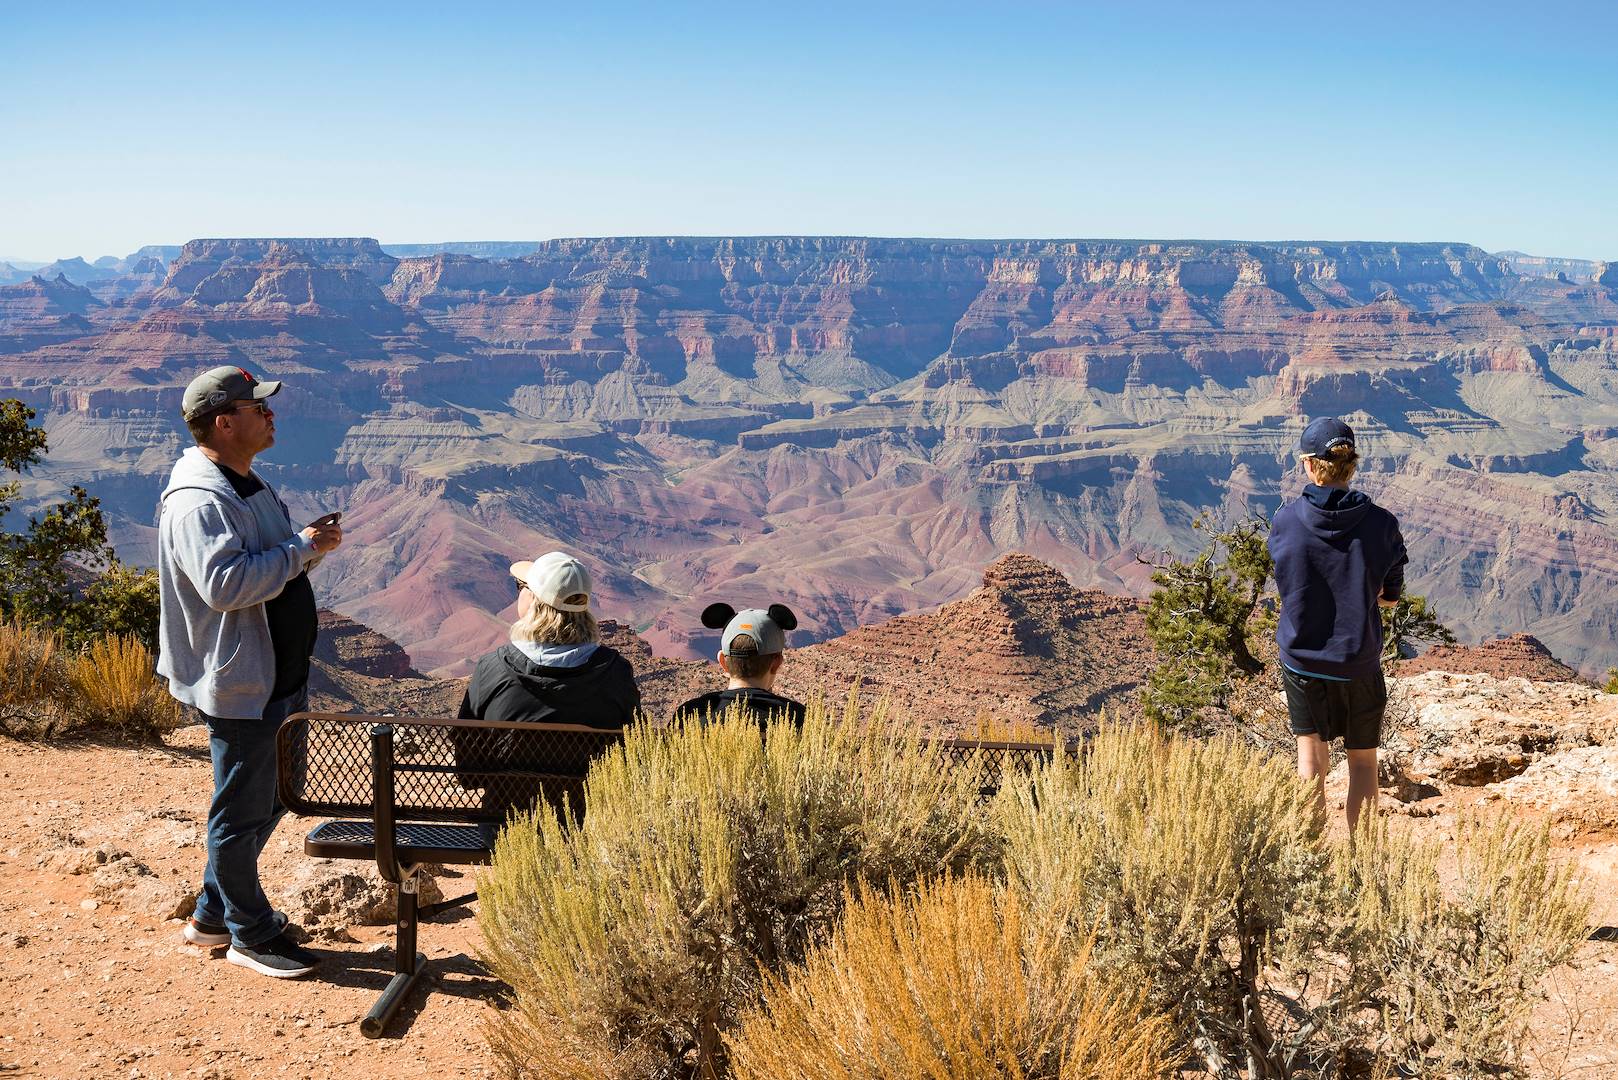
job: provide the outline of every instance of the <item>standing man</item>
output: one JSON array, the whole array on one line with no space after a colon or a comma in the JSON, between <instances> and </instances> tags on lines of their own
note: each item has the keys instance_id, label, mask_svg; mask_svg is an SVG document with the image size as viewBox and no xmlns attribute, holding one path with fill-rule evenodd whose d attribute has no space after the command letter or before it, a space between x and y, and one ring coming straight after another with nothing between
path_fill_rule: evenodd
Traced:
<instances>
[{"instance_id":1,"label":"standing man","mask_svg":"<svg viewBox=\"0 0 1618 1080\"><path fill-rule=\"evenodd\" d=\"M1315 781L1320 807L1324 808L1324 777L1330 766L1330 741L1342 737L1348 758L1349 782L1346 810L1351 837L1365 802L1375 806L1382 721L1388 696L1380 663L1383 643L1379 606L1394 606L1402 593L1407 551L1395 516L1348 486L1359 464L1353 431L1339 419L1324 416L1308 424L1297 448L1309 482L1299 497L1283 505L1274 517L1268 541L1281 603L1277 632L1283 687L1297 745L1299 776Z\"/></svg>"},{"instance_id":2,"label":"standing man","mask_svg":"<svg viewBox=\"0 0 1618 1080\"><path fill-rule=\"evenodd\" d=\"M268 976L287 979L311 972L319 958L285 935L286 917L271 908L259 881L258 859L284 810L277 797L276 731L285 717L306 707L309 664L317 632L315 602L306 571L343 539L334 514L295 532L285 503L252 470L253 459L275 443L274 414L267 402L282 384L260 381L241 368L214 367L188 384L181 411L197 445L184 451L161 498L158 563L161 597L159 674L167 678L173 697L200 710L209 729L214 785L207 830L207 863L203 888L183 934L188 941L208 947L229 945L228 961Z\"/></svg>"}]
</instances>

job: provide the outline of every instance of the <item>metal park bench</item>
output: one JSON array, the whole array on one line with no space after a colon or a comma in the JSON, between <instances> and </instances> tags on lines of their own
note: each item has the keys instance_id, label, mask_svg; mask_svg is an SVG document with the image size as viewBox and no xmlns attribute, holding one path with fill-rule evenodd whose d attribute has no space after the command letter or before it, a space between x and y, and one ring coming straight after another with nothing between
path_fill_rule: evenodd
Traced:
<instances>
[{"instance_id":1,"label":"metal park bench","mask_svg":"<svg viewBox=\"0 0 1618 1080\"><path fill-rule=\"evenodd\" d=\"M419 868L425 864L465 865L489 863L497 833L512 808L529 806L537 798L582 815L584 777L592 758L621 739L622 732L573 725L311 713L298 713L282 724L277 741L280 799L296 815L337 818L320 824L305 837L305 852L315 857L375 861L383 877L397 887L395 974L359 1027L368 1038L379 1036L425 969L426 957L415 950L419 920L472 902L476 892L428 905L418 904Z\"/></svg>"},{"instance_id":2,"label":"metal park bench","mask_svg":"<svg viewBox=\"0 0 1618 1080\"><path fill-rule=\"evenodd\" d=\"M280 799L289 810L303 816L330 818L306 834L305 853L322 858L375 861L383 877L397 887L395 974L359 1026L366 1037L379 1037L426 967L426 956L416 951L418 920L473 902L476 892L425 905L417 902L421 866L488 864L499 828L513 809L529 807L538 799L583 821L583 781L593 758L621 740L623 732L572 725L307 713L294 714L280 728L277 741ZM977 769L979 802L992 800L1009 772L1026 772L1053 753L1051 744L931 739L953 767Z\"/></svg>"}]
</instances>

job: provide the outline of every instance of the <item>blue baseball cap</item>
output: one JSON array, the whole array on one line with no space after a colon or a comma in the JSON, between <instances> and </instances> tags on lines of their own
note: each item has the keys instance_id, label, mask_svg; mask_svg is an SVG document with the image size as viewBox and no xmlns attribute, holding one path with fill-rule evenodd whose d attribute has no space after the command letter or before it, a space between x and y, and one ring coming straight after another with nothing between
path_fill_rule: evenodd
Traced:
<instances>
[{"instance_id":1,"label":"blue baseball cap","mask_svg":"<svg viewBox=\"0 0 1618 1080\"><path fill-rule=\"evenodd\" d=\"M1334 417L1320 417L1310 422L1304 430L1298 444L1298 450L1303 456L1314 457L1326 456L1331 450L1344 445L1355 449L1355 437L1353 431L1346 423Z\"/></svg>"}]
</instances>

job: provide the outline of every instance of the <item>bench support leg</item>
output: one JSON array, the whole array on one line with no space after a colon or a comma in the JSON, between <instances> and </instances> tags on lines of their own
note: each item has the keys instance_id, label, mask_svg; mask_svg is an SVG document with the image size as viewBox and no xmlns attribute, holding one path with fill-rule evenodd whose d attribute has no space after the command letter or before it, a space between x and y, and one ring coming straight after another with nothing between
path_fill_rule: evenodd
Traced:
<instances>
[{"instance_id":1,"label":"bench support leg","mask_svg":"<svg viewBox=\"0 0 1618 1080\"><path fill-rule=\"evenodd\" d=\"M397 900L395 959L396 973L360 1024L362 1034L369 1038L378 1038L412 990L417 979L425 971L426 957L416 951L418 913L418 874L412 865L401 878Z\"/></svg>"}]
</instances>

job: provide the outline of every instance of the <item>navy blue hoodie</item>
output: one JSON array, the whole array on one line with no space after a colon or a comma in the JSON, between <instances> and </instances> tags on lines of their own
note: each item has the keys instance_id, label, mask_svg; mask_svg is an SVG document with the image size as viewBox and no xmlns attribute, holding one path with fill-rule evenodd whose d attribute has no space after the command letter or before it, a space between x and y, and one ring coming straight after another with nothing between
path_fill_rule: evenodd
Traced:
<instances>
[{"instance_id":1,"label":"navy blue hoodie","mask_svg":"<svg viewBox=\"0 0 1618 1080\"><path fill-rule=\"evenodd\" d=\"M1383 643L1378 598L1393 600L1401 596L1407 553L1395 516L1360 492L1309 485L1301 496L1283 505L1274 517L1267 543L1273 562L1281 605L1277 636L1282 664L1301 673L1347 678L1372 674L1378 668Z\"/></svg>"}]
</instances>

